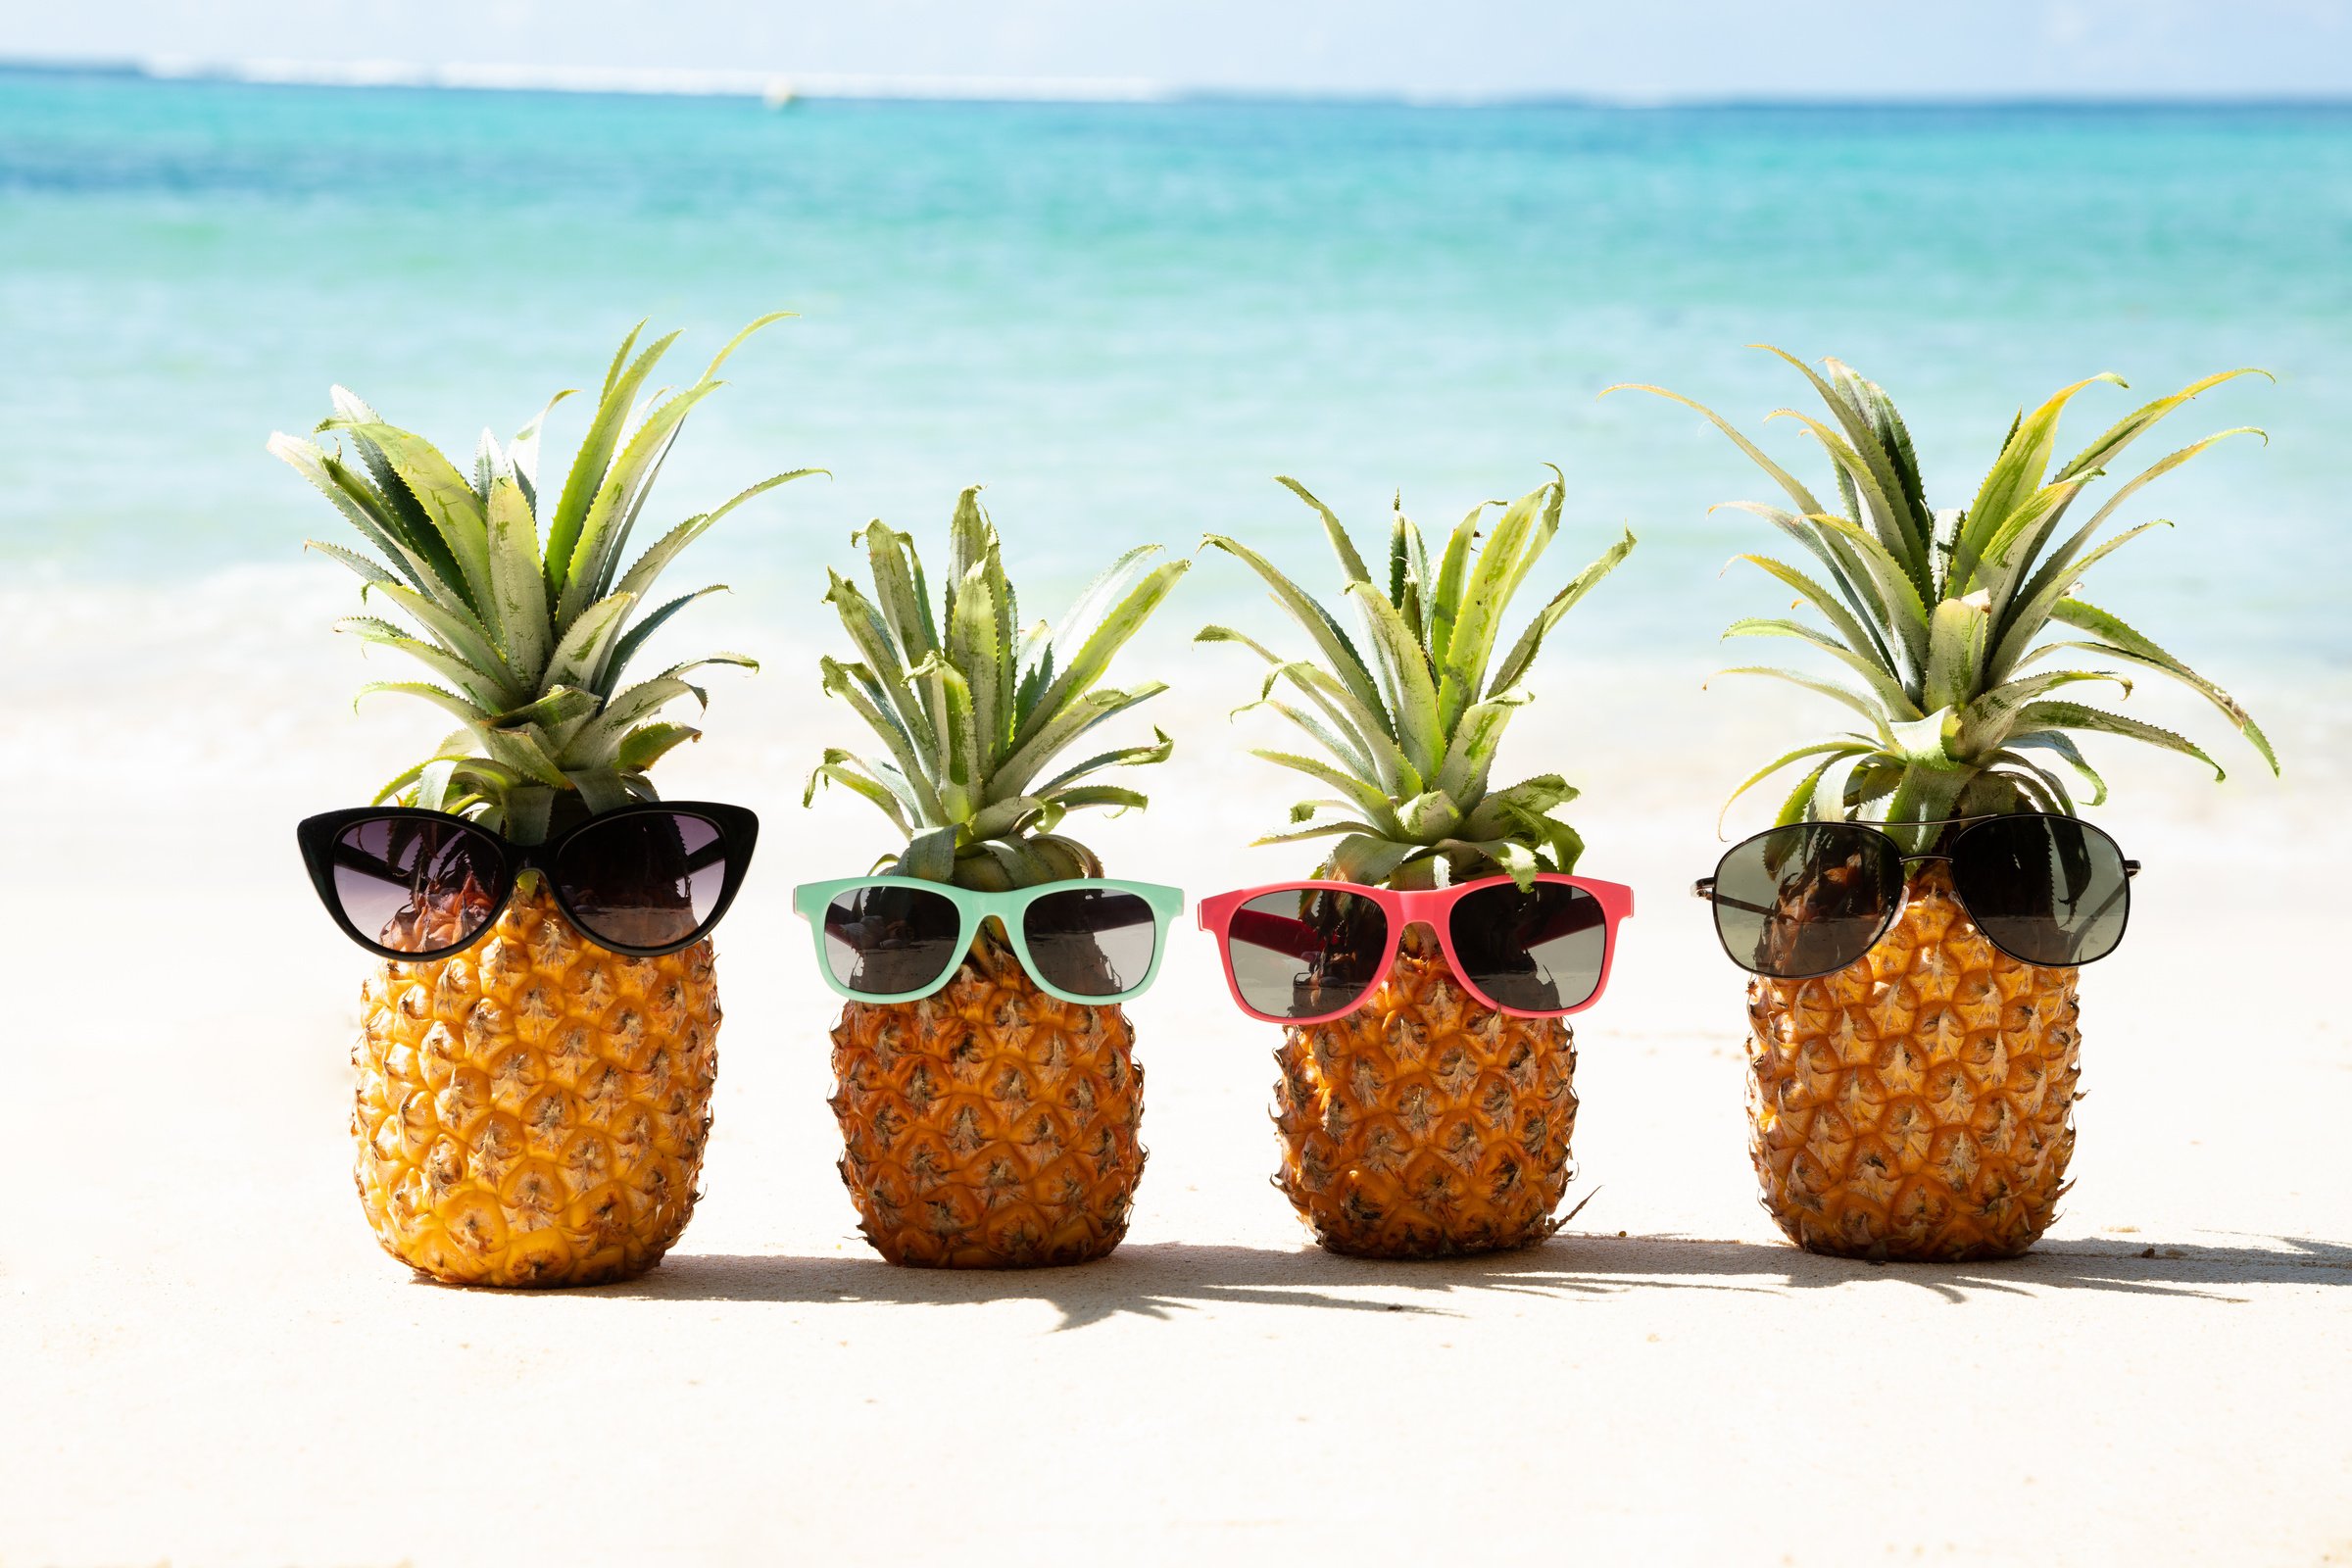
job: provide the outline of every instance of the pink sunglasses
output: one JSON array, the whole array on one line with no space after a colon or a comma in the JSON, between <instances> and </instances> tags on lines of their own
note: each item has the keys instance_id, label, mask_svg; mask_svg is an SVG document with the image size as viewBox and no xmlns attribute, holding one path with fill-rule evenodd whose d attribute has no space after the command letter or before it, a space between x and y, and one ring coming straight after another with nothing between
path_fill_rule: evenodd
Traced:
<instances>
[{"instance_id":1,"label":"pink sunglasses","mask_svg":"<svg viewBox=\"0 0 2352 1568\"><path fill-rule=\"evenodd\" d=\"M1340 1017L1356 1008L1391 973L1401 935L1415 924L1434 930L1451 972L1472 995L1491 1008L1522 1017L1555 1017L1581 1011L1603 994L1613 954L1617 924L1634 912L1633 890L1621 884L1544 872L1524 891L1507 875L1434 890L1402 891L1328 881L1303 881L1230 892L1202 900L1197 912L1200 927L1216 936L1232 995L1245 1012L1267 1022L1307 1025Z\"/></svg>"}]
</instances>

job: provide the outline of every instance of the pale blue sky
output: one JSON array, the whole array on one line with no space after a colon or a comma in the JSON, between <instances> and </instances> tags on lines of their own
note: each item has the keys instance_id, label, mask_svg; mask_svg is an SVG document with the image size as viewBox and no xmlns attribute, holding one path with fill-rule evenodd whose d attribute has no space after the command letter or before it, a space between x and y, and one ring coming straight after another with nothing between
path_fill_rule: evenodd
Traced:
<instances>
[{"instance_id":1,"label":"pale blue sky","mask_svg":"<svg viewBox=\"0 0 2352 1568\"><path fill-rule=\"evenodd\" d=\"M886 0L811 5L770 0L113 0L108 5L37 7L28 0L3 0L0 55L15 57L271 59L575 67L744 68L790 74L1130 78L1182 87L1330 92L1550 93L1643 97L2328 96L2352 94L2352 0L1718 0L1601 4L1571 0Z\"/></svg>"}]
</instances>

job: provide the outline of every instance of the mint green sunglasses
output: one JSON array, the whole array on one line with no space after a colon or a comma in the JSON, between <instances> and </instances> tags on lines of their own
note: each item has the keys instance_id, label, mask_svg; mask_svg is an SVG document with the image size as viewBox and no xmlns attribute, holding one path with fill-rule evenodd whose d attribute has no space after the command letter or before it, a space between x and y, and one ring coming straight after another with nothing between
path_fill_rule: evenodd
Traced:
<instances>
[{"instance_id":1,"label":"mint green sunglasses","mask_svg":"<svg viewBox=\"0 0 2352 1568\"><path fill-rule=\"evenodd\" d=\"M1142 994L1157 976L1167 925L1183 910L1184 895L1170 886L1099 879L1069 880L1000 893L980 892L909 877L868 876L802 885L794 893L794 910L811 924L820 969L835 992L854 1001L888 1004L917 1001L943 990L959 967L987 918L999 919L1024 971L1048 994L1066 1003L1091 1005L1120 1003Z\"/></svg>"}]
</instances>

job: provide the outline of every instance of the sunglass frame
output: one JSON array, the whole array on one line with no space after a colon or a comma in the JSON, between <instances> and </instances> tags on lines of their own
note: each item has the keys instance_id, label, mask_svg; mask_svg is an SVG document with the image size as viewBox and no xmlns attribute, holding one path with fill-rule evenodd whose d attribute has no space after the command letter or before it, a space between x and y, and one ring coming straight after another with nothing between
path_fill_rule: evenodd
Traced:
<instances>
[{"instance_id":1,"label":"sunglass frame","mask_svg":"<svg viewBox=\"0 0 2352 1568\"><path fill-rule=\"evenodd\" d=\"M682 951L707 938L727 912L745 879L758 838L758 815L750 808L722 803L684 801L639 802L590 816L538 845L518 846L495 830L457 814L405 807L353 808L313 815L297 824L297 837L314 889L339 928L357 944L377 956L407 963L436 962L476 945L506 910L522 871L538 871L564 916L592 944L627 957L656 957ZM352 824L372 820L412 820L454 823L487 841L497 853L500 877L492 906L479 929L464 943L420 953L393 949L361 933L344 909L334 888L332 857L336 841ZM693 815L711 822L718 830L727 867L711 913L681 941L651 947L617 943L600 936L579 917L552 871L564 845L582 832L632 816L654 814Z\"/></svg>"},{"instance_id":2,"label":"sunglass frame","mask_svg":"<svg viewBox=\"0 0 2352 1568\"><path fill-rule=\"evenodd\" d=\"M1512 1016L1538 1018L1565 1017L1594 1005L1605 993L1616 951L1619 923L1635 914L1634 889L1622 884L1562 873L1537 873L1534 882L1572 886L1594 898L1601 907L1604 923L1601 970L1592 994L1572 1007L1536 1010L1508 1006L1494 1000L1468 978L1455 951L1450 926L1451 908L1466 895L1501 884L1516 884L1514 877L1494 876L1432 890L1398 890L1339 881L1306 879L1227 892L1202 900L1198 908L1198 925L1214 937L1231 995L1242 1011L1261 1021L1302 1027L1328 1022L1359 1010L1392 973L1403 936L1416 924L1432 929L1454 979L1484 1005ZM1235 972L1231 949L1232 921L1246 904L1268 895L1319 891L1345 893L1369 900L1382 909L1390 928L1380 964L1359 995L1344 1006L1315 1015L1288 1016L1264 1012L1248 1003Z\"/></svg>"},{"instance_id":3,"label":"sunglass frame","mask_svg":"<svg viewBox=\"0 0 2352 1568\"><path fill-rule=\"evenodd\" d=\"M2124 856L2115 838L2097 825L2073 816L2039 811L1986 814L1892 824L1897 827L1958 828L1945 846L1936 851L1906 852L1886 828L1878 823L1836 821L1785 823L1735 843L1719 858L1715 873L1692 883L1691 893L1719 909L1709 921L1726 956L1742 971L1770 980L1797 982L1836 974L1862 962L1894 926L1909 899L1907 867L1916 861L1940 860L1950 865L1967 835L1984 824L2035 818L2066 823L2097 835L2114 848L2124 873L2124 919L2112 945L2102 954L2071 965L2044 965L2013 952L1990 933L1970 908L1955 880L1951 895L1989 945L2013 960L2034 968L2080 967L2113 955L2128 932L2131 911L2130 885L2141 869L2141 861ZM1738 956L1723 930L1718 890L1725 866L1744 849L1775 834L1801 827L1857 830L1886 841L1895 857L1898 892L1867 945L1851 959L1832 967L1798 974L1781 974L1757 969Z\"/></svg>"},{"instance_id":4,"label":"sunglass frame","mask_svg":"<svg viewBox=\"0 0 2352 1568\"><path fill-rule=\"evenodd\" d=\"M794 911L809 924L819 973L835 993L850 1001L878 1004L917 1002L944 990L956 977L987 918L997 918L1025 973L1041 990L1060 1001L1077 1005L1115 1005L1140 996L1153 984L1165 956L1169 927L1184 908L1185 893L1171 886L1114 879L1070 879L1001 892L972 890L919 878L888 875L871 875L802 884L793 893ZM958 910L959 930L952 959L934 981L916 990L895 993L858 992L837 980L827 956L824 911L843 893L867 886L904 887L933 893L949 901ZM1041 974L1029 951L1022 915L1030 905L1046 895L1090 890L1120 892L1142 899L1154 916L1152 959L1141 983L1118 993L1093 996L1065 991Z\"/></svg>"}]
</instances>

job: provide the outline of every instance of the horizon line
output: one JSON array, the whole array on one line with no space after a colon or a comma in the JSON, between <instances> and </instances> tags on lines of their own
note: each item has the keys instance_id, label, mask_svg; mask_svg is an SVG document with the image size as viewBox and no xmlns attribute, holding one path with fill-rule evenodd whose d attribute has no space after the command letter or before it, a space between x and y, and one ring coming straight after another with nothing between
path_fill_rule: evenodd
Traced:
<instances>
[{"instance_id":1,"label":"horizon line","mask_svg":"<svg viewBox=\"0 0 2352 1568\"><path fill-rule=\"evenodd\" d=\"M1608 93L1563 89L1494 89L1224 87L1111 76L942 75L773 71L740 68L540 66L454 62L430 65L389 59L339 61L264 57L228 61L162 54L130 57L0 57L0 74L127 76L156 81L191 81L248 85L753 99L777 107L801 100L1109 104L1265 103L1393 104L1412 107L1786 108L2062 108L2352 107L2352 93L2264 92L1963 93L1887 97L1812 94Z\"/></svg>"}]
</instances>

